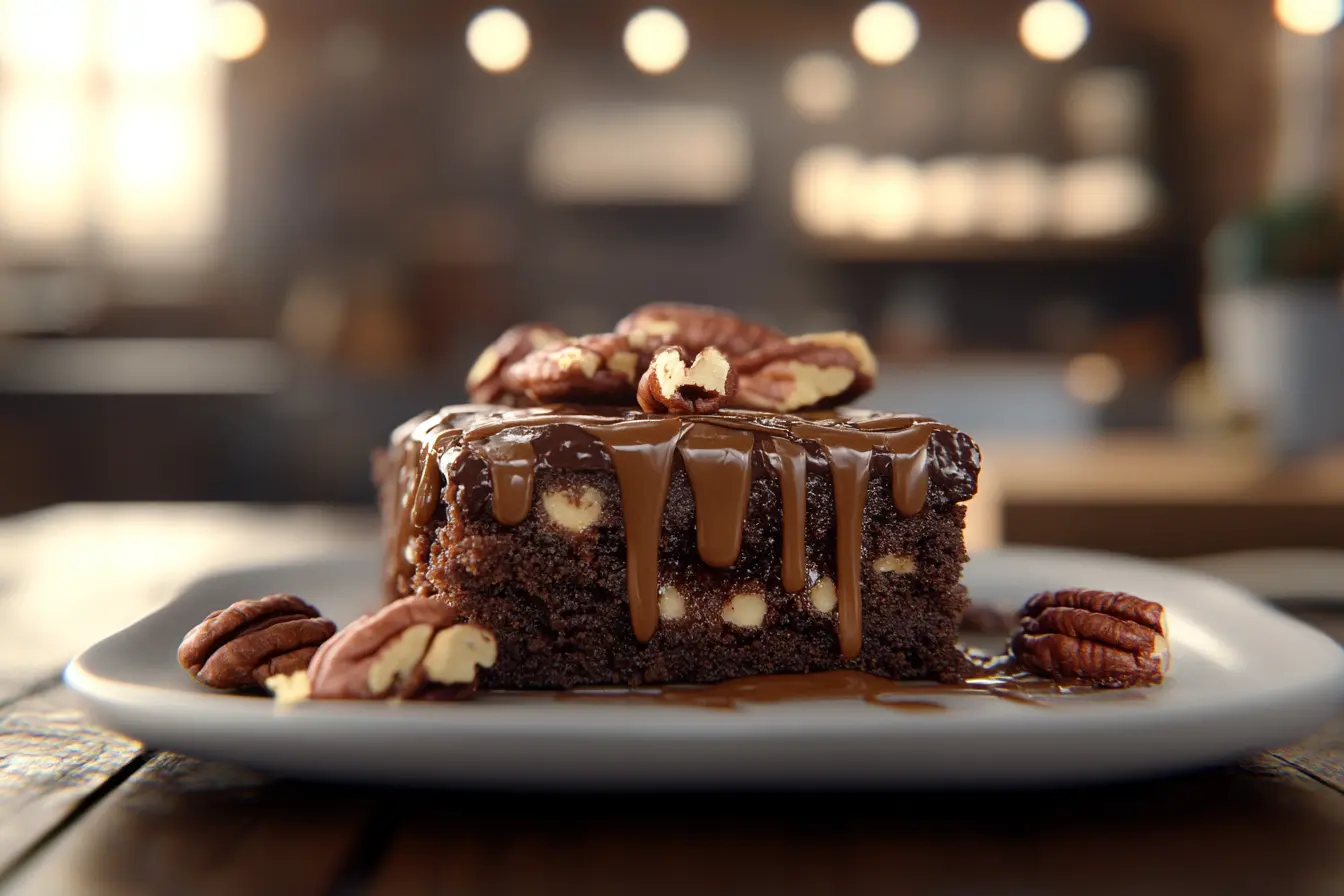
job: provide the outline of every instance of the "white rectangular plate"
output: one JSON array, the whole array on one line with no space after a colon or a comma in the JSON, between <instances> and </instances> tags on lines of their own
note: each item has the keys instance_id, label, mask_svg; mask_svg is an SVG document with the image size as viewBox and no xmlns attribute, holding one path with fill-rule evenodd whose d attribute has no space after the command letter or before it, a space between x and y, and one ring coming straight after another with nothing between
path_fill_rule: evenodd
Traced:
<instances>
[{"instance_id":1,"label":"white rectangular plate","mask_svg":"<svg viewBox=\"0 0 1344 896\"><path fill-rule=\"evenodd\" d=\"M343 556L316 563L239 570L201 580L160 611L97 644L71 663L65 676L96 720L150 745L299 777L462 786L551 787L897 786L911 788L1067 784L1139 777L1202 767L1303 738L1338 711L1344 698L1344 653L1331 639L1218 580L1175 568L1119 557L1040 548L980 552L967 566L965 580L976 603L1014 610L1037 590L1077 586L1128 591L1167 606L1174 668L1164 684L1118 700L1113 692L1070 696L1043 708L979 695L945 697L947 712L899 712L855 701L815 701L750 706L737 711L678 706L558 702L548 696L492 696L457 704L322 702L277 710L268 699L211 692L191 681L174 659L182 635L209 612L242 598L284 591L301 595L342 625L373 608L378 592L375 556Z\"/></svg>"}]
</instances>

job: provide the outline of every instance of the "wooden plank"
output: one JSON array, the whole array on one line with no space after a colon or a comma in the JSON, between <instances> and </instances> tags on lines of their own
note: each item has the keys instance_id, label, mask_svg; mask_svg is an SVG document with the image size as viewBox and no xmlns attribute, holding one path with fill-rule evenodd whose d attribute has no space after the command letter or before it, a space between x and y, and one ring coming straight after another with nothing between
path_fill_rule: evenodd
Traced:
<instances>
[{"instance_id":1,"label":"wooden plank","mask_svg":"<svg viewBox=\"0 0 1344 896\"><path fill-rule=\"evenodd\" d=\"M391 814L401 820L369 886L373 894L574 892L583 894L732 892L866 892L919 891L998 892L1009 881L1013 892L1111 894L1188 892L1193 880L1204 893L1344 893L1344 797L1271 755L1241 767L1146 783L1060 791L965 794L698 794L567 796L406 794Z\"/></svg>"},{"instance_id":2,"label":"wooden plank","mask_svg":"<svg viewBox=\"0 0 1344 896\"><path fill-rule=\"evenodd\" d=\"M1334 789L1344 796L1344 713L1337 716L1326 726L1314 735L1298 744L1272 751L1273 755L1298 770Z\"/></svg>"},{"instance_id":3,"label":"wooden plank","mask_svg":"<svg viewBox=\"0 0 1344 896\"><path fill-rule=\"evenodd\" d=\"M31 849L136 762L142 751L139 743L88 724L73 707L70 694L60 687L0 710L0 874Z\"/></svg>"},{"instance_id":4,"label":"wooden plank","mask_svg":"<svg viewBox=\"0 0 1344 896\"><path fill-rule=\"evenodd\" d=\"M71 658L90 645L166 603L188 582L213 571L239 565L290 561L371 544L378 524L372 512L323 508L259 508L230 505L76 504L62 506L0 521L0 705L26 692L34 683L59 673ZM72 588L72 575L77 582L93 583Z\"/></svg>"},{"instance_id":5,"label":"wooden plank","mask_svg":"<svg viewBox=\"0 0 1344 896\"><path fill-rule=\"evenodd\" d=\"M9 896L121 896L165 896L255 893L282 893L288 896L329 893L342 878L343 870L368 821L371 804L367 793L353 788L289 783L220 763L202 761L173 754L154 754L143 766L0 882L0 891Z\"/></svg>"}]
</instances>

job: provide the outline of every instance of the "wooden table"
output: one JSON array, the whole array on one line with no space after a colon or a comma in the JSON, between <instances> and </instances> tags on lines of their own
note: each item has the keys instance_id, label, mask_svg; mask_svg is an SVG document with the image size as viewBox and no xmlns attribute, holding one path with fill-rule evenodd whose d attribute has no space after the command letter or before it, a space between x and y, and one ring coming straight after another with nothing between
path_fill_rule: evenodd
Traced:
<instances>
[{"instance_id":1,"label":"wooden table","mask_svg":"<svg viewBox=\"0 0 1344 896\"><path fill-rule=\"evenodd\" d=\"M237 767L156 751L86 722L58 680L59 668L78 649L168 599L181 582L208 568L248 560L277 560L360 543L373 532L369 516L325 511L112 505L67 507L0 523L0 893L75 896L79 894L187 894L644 893L1108 893L1344 894L1344 713L1316 737L1221 768L1151 783L1052 792L903 795L890 793L597 795L471 793L322 786L273 779ZM1315 609L1308 619L1344 639L1344 612Z\"/></svg>"}]
</instances>

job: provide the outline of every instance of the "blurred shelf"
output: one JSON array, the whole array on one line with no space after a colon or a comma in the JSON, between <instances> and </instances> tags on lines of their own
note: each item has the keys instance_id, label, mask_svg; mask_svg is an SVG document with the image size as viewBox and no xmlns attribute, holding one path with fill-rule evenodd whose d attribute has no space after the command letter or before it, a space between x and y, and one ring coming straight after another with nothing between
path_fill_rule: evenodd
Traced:
<instances>
[{"instance_id":1,"label":"blurred shelf","mask_svg":"<svg viewBox=\"0 0 1344 896\"><path fill-rule=\"evenodd\" d=\"M266 395L278 392L288 378L291 366L279 347L267 339L187 339L153 338L99 339L63 338L9 343L0 357L0 393L88 395Z\"/></svg>"},{"instance_id":2,"label":"blurred shelf","mask_svg":"<svg viewBox=\"0 0 1344 896\"><path fill-rule=\"evenodd\" d=\"M1137 256L1166 254L1179 246L1173 240L1145 234L1131 238L1087 239L1066 240L1057 238L1022 240L982 238L960 239L916 239L897 241L846 239L807 240L804 244L806 252L813 257L836 262L940 262L955 261L989 263L1024 261L1037 262L1133 259Z\"/></svg>"},{"instance_id":3,"label":"blurred shelf","mask_svg":"<svg viewBox=\"0 0 1344 896\"><path fill-rule=\"evenodd\" d=\"M1173 558L1275 548L1344 549L1344 446L1319 457L1278 465L1250 441L1111 436L1081 440L981 440L985 458L981 481L982 513L992 513L1003 542L1049 544L1162 558Z\"/></svg>"}]
</instances>

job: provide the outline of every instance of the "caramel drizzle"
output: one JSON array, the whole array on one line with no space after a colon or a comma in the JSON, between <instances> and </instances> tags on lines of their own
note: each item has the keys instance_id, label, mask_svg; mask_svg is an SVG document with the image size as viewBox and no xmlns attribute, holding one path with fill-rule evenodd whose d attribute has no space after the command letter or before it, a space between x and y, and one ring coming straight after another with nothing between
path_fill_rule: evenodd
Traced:
<instances>
[{"instance_id":1,"label":"caramel drizzle","mask_svg":"<svg viewBox=\"0 0 1344 896\"><path fill-rule=\"evenodd\" d=\"M799 440L816 441L830 460L837 532L835 557L839 640L843 657L855 660L862 650L862 529L873 448L890 451L892 500L899 513L909 517L922 511L929 483L928 442L933 433L956 429L921 416L880 416L844 422L820 413L803 422L746 410L653 419L635 418L613 422L610 416L564 413L546 407L500 412L497 408L463 405L409 421L393 433L393 463L399 462L396 538L388 547L388 566L408 575L418 562L411 549L413 535L430 524L442 495L449 443L459 439L485 461L491 475L493 516L502 525L520 524L530 512L535 478L536 456L529 437L493 438L507 431L539 425L568 424L579 426L603 445L615 471L622 498L627 546L627 584L632 624L637 640L647 642L658 628L658 559L662 520L675 457L680 454L695 496L698 552L707 566L730 568L738 559L751 484L751 454L757 433L771 437L761 443L762 453L779 480L782 514L781 582L791 594L806 588L806 450ZM467 417L462 426L451 425L459 417Z\"/></svg>"},{"instance_id":2,"label":"caramel drizzle","mask_svg":"<svg viewBox=\"0 0 1344 896\"><path fill-rule=\"evenodd\" d=\"M843 658L853 660L859 656L862 646L861 590L862 576L862 524L866 503L873 442L864 433L800 423L794 430L797 436L818 440L829 459L833 485L836 528L835 565L839 639Z\"/></svg>"},{"instance_id":3,"label":"caramel drizzle","mask_svg":"<svg viewBox=\"0 0 1344 896\"><path fill-rule=\"evenodd\" d=\"M683 422L677 418L625 422L607 426L583 427L602 442L613 464L621 492L627 548L627 590L634 633L640 642L648 642L658 627L658 560L663 513L678 440L683 432Z\"/></svg>"},{"instance_id":4,"label":"caramel drizzle","mask_svg":"<svg viewBox=\"0 0 1344 896\"><path fill-rule=\"evenodd\" d=\"M802 591L806 586L805 522L806 516L806 452L801 445L783 438L773 438L767 456L777 475L781 495L782 531L781 583L786 592L795 593Z\"/></svg>"},{"instance_id":5,"label":"caramel drizzle","mask_svg":"<svg viewBox=\"0 0 1344 896\"><path fill-rule=\"evenodd\" d=\"M485 442L482 452L490 472L492 483L492 514L501 525L516 525L525 520L531 509L535 472L535 453L530 441L492 439Z\"/></svg>"},{"instance_id":6,"label":"caramel drizzle","mask_svg":"<svg viewBox=\"0 0 1344 896\"><path fill-rule=\"evenodd\" d=\"M715 568L729 568L735 563L739 555L751 484L751 452L755 445L755 436L750 432L730 430L704 423L693 423L681 438L678 447L694 495L698 554L706 564Z\"/></svg>"}]
</instances>

